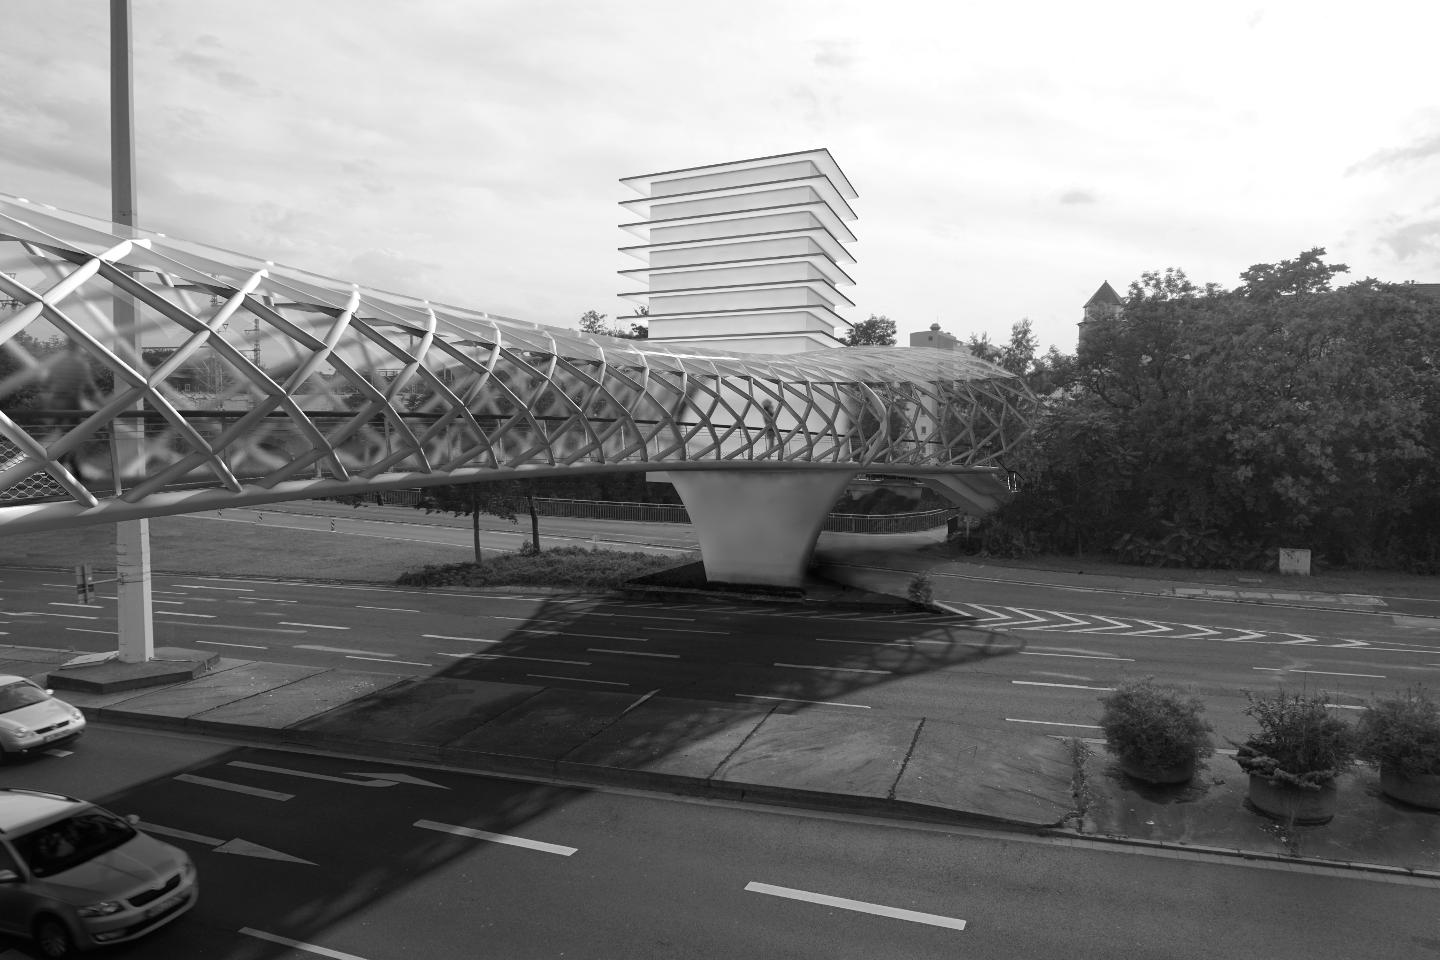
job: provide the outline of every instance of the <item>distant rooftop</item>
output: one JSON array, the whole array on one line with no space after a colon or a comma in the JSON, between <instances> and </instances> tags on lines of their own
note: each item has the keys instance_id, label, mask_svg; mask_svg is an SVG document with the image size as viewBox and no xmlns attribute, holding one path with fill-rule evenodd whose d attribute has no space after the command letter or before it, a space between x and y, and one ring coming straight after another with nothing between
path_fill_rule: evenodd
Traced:
<instances>
[{"instance_id":1,"label":"distant rooftop","mask_svg":"<svg viewBox=\"0 0 1440 960\"><path fill-rule=\"evenodd\" d=\"M1123 300L1106 280L1083 306L1088 307L1094 305L1123 305Z\"/></svg>"}]
</instances>

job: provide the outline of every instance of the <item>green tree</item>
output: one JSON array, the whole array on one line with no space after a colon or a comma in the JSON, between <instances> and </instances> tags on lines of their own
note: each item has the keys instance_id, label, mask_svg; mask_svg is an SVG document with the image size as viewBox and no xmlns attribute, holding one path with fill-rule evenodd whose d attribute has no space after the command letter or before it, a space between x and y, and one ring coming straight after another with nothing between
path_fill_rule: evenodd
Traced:
<instances>
[{"instance_id":1,"label":"green tree","mask_svg":"<svg viewBox=\"0 0 1440 960\"><path fill-rule=\"evenodd\" d=\"M535 508L533 484L529 481L497 480L426 488L425 495L414 505L428 514L437 512L472 518L472 540L476 565L483 563L479 532L479 519L482 514L494 516L507 520L513 524L518 522L517 511L524 508L531 518L531 535L530 548L536 553L540 552L538 513Z\"/></svg>"},{"instance_id":2,"label":"green tree","mask_svg":"<svg viewBox=\"0 0 1440 960\"><path fill-rule=\"evenodd\" d=\"M582 314L579 323L579 330L583 333L594 335L611 335L612 326L606 322L607 316L592 309Z\"/></svg>"},{"instance_id":3,"label":"green tree","mask_svg":"<svg viewBox=\"0 0 1440 960\"><path fill-rule=\"evenodd\" d=\"M1302 253L1295 260L1283 260L1276 264L1254 264L1240 275L1244 282L1236 291L1240 296L1257 301L1269 301L1284 296L1319 293L1329 291L1333 277L1350 270L1345 264L1326 265L1323 260L1326 250L1322 247L1316 247Z\"/></svg>"},{"instance_id":4,"label":"green tree","mask_svg":"<svg viewBox=\"0 0 1440 960\"><path fill-rule=\"evenodd\" d=\"M865 346L893 346L896 342L896 324L888 316L872 314L867 320L853 324L843 340L844 345L852 347Z\"/></svg>"}]
</instances>

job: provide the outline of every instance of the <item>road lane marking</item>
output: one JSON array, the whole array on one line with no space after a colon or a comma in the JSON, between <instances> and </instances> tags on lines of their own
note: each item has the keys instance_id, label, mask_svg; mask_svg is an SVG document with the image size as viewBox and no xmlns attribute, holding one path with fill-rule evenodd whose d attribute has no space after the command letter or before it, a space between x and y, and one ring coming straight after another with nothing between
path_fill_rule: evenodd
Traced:
<instances>
[{"instance_id":1,"label":"road lane marking","mask_svg":"<svg viewBox=\"0 0 1440 960\"><path fill-rule=\"evenodd\" d=\"M215 852L250 856L272 860L310 865L316 865L311 861L280 852L270 848L237 838L228 841L143 821L137 825L144 831L184 841L194 842L214 848Z\"/></svg>"},{"instance_id":2,"label":"road lane marking","mask_svg":"<svg viewBox=\"0 0 1440 960\"><path fill-rule=\"evenodd\" d=\"M1348 705L1331 703L1327 703L1323 705L1328 708L1355 710L1363 710L1367 708L1362 705Z\"/></svg>"},{"instance_id":3,"label":"road lane marking","mask_svg":"<svg viewBox=\"0 0 1440 960\"><path fill-rule=\"evenodd\" d=\"M178 589L203 589L216 590L230 592L254 592L254 588L232 588L203 584L173 584Z\"/></svg>"},{"instance_id":4,"label":"road lane marking","mask_svg":"<svg viewBox=\"0 0 1440 960\"><path fill-rule=\"evenodd\" d=\"M391 773L349 772L347 776L338 776L244 761L229 761L227 765L256 771L363 787L390 787L401 783L447 789L441 785L406 774Z\"/></svg>"},{"instance_id":5,"label":"road lane marking","mask_svg":"<svg viewBox=\"0 0 1440 960\"><path fill-rule=\"evenodd\" d=\"M190 774L182 774L173 778L179 781L196 785L226 790L267 799L282 801L292 799L294 795L249 786Z\"/></svg>"},{"instance_id":6,"label":"road lane marking","mask_svg":"<svg viewBox=\"0 0 1440 960\"><path fill-rule=\"evenodd\" d=\"M889 675L894 672L889 670L866 668L856 668L832 666L810 665L776 662L772 665L776 667L814 670L821 671Z\"/></svg>"},{"instance_id":7,"label":"road lane marking","mask_svg":"<svg viewBox=\"0 0 1440 960\"><path fill-rule=\"evenodd\" d=\"M730 635L732 631L716 630L711 630L692 628L681 628L658 626L642 626L641 629L655 631L679 632L701 634L724 635Z\"/></svg>"},{"instance_id":8,"label":"road lane marking","mask_svg":"<svg viewBox=\"0 0 1440 960\"><path fill-rule=\"evenodd\" d=\"M1063 688L1100 691L1113 691L1113 687L1090 686L1049 682L1027 681L1011 680L1012 684Z\"/></svg>"},{"instance_id":9,"label":"road lane marking","mask_svg":"<svg viewBox=\"0 0 1440 960\"><path fill-rule=\"evenodd\" d=\"M498 660L502 659L571 665L589 666L592 662L563 659L532 657L517 655L477 653L442 653L438 655L454 658L491 660Z\"/></svg>"},{"instance_id":10,"label":"road lane marking","mask_svg":"<svg viewBox=\"0 0 1440 960\"><path fill-rule=\"evenodd\" d=\"M407 608L395 608L376 606L356 605L356 609L363 609L390 612L401 612L415 614L423 613L420 610Z\"/></svg>"},{"instance_id":11,"label":"road lane marking","mask_svg":"<svg viewBox=\"0 0 1440 960\"><path fill-rule=\"evenodd\" d=\"M110 636L115 636L119 633L117 631L103 630L88 628L66 627L65 630L72 632L80 632L100 634Z\"/></svg>"},{"instance_id":12,"label":"road lane marking","mask_svg":"<svg viewBox=\"0 0 1440 960\"><path fill-rule=\"evenodd\" d=\"M268 933L247 927L240 930L241 934L275 943L335 960L366 960L359 956Z\"/></svg>"},{"instance_id":13,"label":"road lane marking","mask_svg":"<svg viewBox=\"0 0 1440 960\"><path fill-rule=\"evenodd\" d=\"M636 701L626 708L621 715L627 714L641 705L660 692L660 688L656 688L643 695Z\"/></svg>"},{"instance_id":14,"label":"road lane marking","mask_svg":"<svg viewBox=\"0 0 1440 960\"><path fill-rule=\"evenodd\" d=\"M698 618L688 617L681 617L659 616L624 614L593 611L588 615L604 617L632 619L657 620L684 622L694 622Z\"/></svg>"},{"instance_id":15,"label":"road lane marking","mask_svg":"<svg viewBox=\"0 0 1440 960\"><path fill-rule=\"evenodd\" d=\"M50 748L40 751L46 755L58 758L67 757L73 755L73 751L57 748Z\"/></svg>"},{"instance_id":16,"label":"road lane marking","mask_svg":"<svg viewBox=\"0 0 1440 960\"><path fill-rule=\"evenodd\" d=\"M401 660L383 656L364 656L351 654L346 656L349 659L354 659L366 661L392 663L406 665L412 665L424 667L432 667L433 665L427 662L421 662Z\"/></svg>"},{"instance_id":17,"label":"road lane marking","mask_svg":"<svg viewBox=\"0 0 1440 960\"><path fill-rule=\"evenodd\" d=\"M1273 672L1287 672L1303 674L1366 678L1384 679L1384 675L1378 675L1309 670L1286 668L1252 667L1253 670Z\"/></svg>"},{"instance_id":18,"label":"road lane marking","mask_svg":"<svg viewBox=\"0 0 1440 960\"><path fill-rule=\"evenodd\" d=\"M752 881L745 886L745 891L855 911L863 913L959 930L965 930L966 920L828 895Z\"/></svg>"},{"instance_id":19,"label":"road lane marking","mask_svg":"<svg viewBox=\"0 0 1440 960\"><path fill-rule=\"evenodd\" d=\"M250 649L264 650L269 649L267 646L215 641L197 640L195 642L203 644Z\"/></svg>"},{"instance_id":20,"label":"road lane marking","mask_svg":"<svg viewBox=\"0 0 1440 960\"><path fill-rule=\"evenodd\" d=\"M177 605L182 605L187 601L175 600L152 599L152 603L158 604Z\"/></svg>"},{"instance_id":21,"label":"road lane marking","mask_svg":"<svg viewBox=\"0 0 1440 960\"><path fill-rule=\"evenodd\" d=\"M519 628L510 631L514 633L531 633L572 638L630 640L644 642L644 638L620 635L599 635L555 630Z\"/></svg>"},{"instance_id":22,"label":"road lane marking","mask_svg":"<svg viewBox=\"0 0 1440 960\"><path fill-rule=\"evenodd\" d=\"M294 649L300 649L321 652L328 652L344 654L351 654L371 656L393 656L388 654L378 653L374 651L332 647L317 645L296 644Z\"/></svg>"},{"instance_id":23,"label":"road lane marking","mask_svg":"<svg viewBox=\"0 0 1440 960\"><path fill-rule=\"evenodd\" d=\"M154 614L162 614L181 617L200 619L216 619L216 615L210 615L167 610L154 610Z\"/></svg>"},{"instance_id":24,"label":"road lane marking","mask_svg":"<svg viewBox=\"0 0 1440 960\"><path fill-rule=\"evenodd\" d=\"M1047 653L1028 651L1021 651L1021 655L1030 655L1071 658L1092 659L1133 662L1135 658L1128 658L1111 656Z\"/></svg>"},{"instance_id":25,"label":"road lane marking","mask_svg":"<svg viewBox=\"0 0 1440 960\"><path fill-rule=\"evenodd\" d=\"M679 655L674 654L658 653L600 648L587 648L587 652L596 652L610 654L656 658L679 659Z\"/></svg>"},{"instance_id":26,"label":"road lane marking","mask_svg":"<svg viewBox=\"0 0 1440 960\"><path fill-rule=\"evenodd\" d=\"M541 622L556 623L563 623L567 621L557 618L518 617L495 615L483 615L484 619L506 620L535 623Z\"/></svg>"},{"instance_id":27,"label":"road lane marking","mask_svg":"<svg viewBox=\"0 0 1440 960\"><path fill-rule=\"evenodd\" d=\"M1006 717L1006 722L1015 722L1031 724L1050 725L1090 729L1104 729L1098 725L1055 722L1012 718Z\"/></svg>"},{"instance_id":28,"label":"road lane marking","mask_svg":"<svg viewBox=\"0 0 1440 960\"><path fill-rule=\"evenodd\" d=\"M55 606L70 607L82 609L91 609L94 604L87 604L67 602L49 602L48 606Z\"/></svg>"},{"instance_id":29,"label":"road lane marking","mask_svg":"<svg viewBox=\"0 0 1440 960\"><path fill-rule=\"evenodd\" d=\"M260 632L293 635L304 635L304 630L277 628L268 628L216 623L218 624L192 624L193 627L213 628L231 631Z\"/></svg>"},{"instance_id":30,"label":"road lane marking","mask_svg":"<svg viewBox=\"0 0 1440 960\"><path fill-rule=\"evenodd\" d=\"M578 848L543 842L515 836L494 833L422 819L415 822L414 827L506 845L514 846L568 857L577 852Z\"/></svg>"},{"instance_id":31,"label":"road lane marking","mask_svg":"<svg viewBox=\"0 0 1440 960\"><path fill-rule=\"evenodd\" d=\"M247 598L232 598L232 602L264 603L287 604L295 604L301 602L297 600L262 597L249 597Z\"/></svg>"},{"instance_id":32,"label":"road lane marking","mask_svg":"<svg viewBox=\"0 0 1440 960\"><path fill-rule=\"evenodd\" d=\"M872 709L867 705L825 701L819 701L767 695L756 695L741 693L737 693L733 696L744 698L790 702L804 703L818 705L826 705L864 709Z\"/></svg>"},{"instance_id":33,"label":"road lane marking","mask_svg":"<svg viewBox=\"0 0 1440 960\"><path fill-rule=\"evenodd\" d=\"M36 612L24 611L26 612L17 612L17 615L33 615L54 617L75 619L96 620L100 619L99 615L89 616L51 612L46 611Z\"/></svg>"},{"instance_id":34,"label":"road lane marking","mask_svg":"<svg viewBox=\"0 0 1440 960\"><path fill-rule=\"evenodd\" d=\"M552 679L566 681L618 686L629 687L627 682L608 681L567 676L534 674L527 674L528 677L542 679Z\"/></svg>"},{"instance_id":35,"label":"road lane marking","mask_svg":"<svg viewBox=\"0 0 1440 960\"><path fill-rule=\"evenodd\" d=\"M345 626L295 622L279 621L280 625L285 626L308 628L336 630L348 630L352 628Z\"/></svg>"},{"instance_id":36,"label":"road lane marking","mask_svg":"<svg viewBox=\"0 0 1440 960\"><path fill-rule=\"evenodd\" d=\"M422 634L422 638L445 640L452 640L468 642L492 644L502 642L498 640L470 637L442 635Z\"/></svg>"}]
</instances>

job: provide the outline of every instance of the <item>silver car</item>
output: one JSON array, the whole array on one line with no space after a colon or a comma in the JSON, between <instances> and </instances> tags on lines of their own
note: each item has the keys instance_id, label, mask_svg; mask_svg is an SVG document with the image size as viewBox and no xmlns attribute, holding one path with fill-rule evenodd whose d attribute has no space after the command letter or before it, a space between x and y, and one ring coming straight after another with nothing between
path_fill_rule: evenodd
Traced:
<instances>
[{"instance_id":1,"label":"silver car","mask_svg":"<svg viewBox=\"0 0 1440 960\"><path fill-rule=\"evenodd\" d=\"M136 829L137 817L123 818L82 800L36 791L0 788L0 931L33 939L43 957L62 958L97 947L136 939L174 920L195 905L198 895L196 872L187 854Z\"/></svg>"},{"instance_id":2,"label":"silver car","mask_svg":"<svg viewBox=\"0 0 1440 960\"><path fill-rule=\"evenodd\" d=\"M52 696L52 692L23 677L0 674L0 763L11 757L74 740L84 731L87 722L79 709Z\"/></svg>"}]
</instances>

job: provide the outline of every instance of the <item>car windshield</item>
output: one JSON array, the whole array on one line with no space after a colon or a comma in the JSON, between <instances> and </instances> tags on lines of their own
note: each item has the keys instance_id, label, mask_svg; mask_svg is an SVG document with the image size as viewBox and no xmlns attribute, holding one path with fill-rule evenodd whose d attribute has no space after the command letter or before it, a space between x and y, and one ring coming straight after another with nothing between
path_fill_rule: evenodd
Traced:
<instances>
[{"instance_id":1,"label":"car windshield","mask_svg":"<svg viewBox=\"0 0 1440 960\"><path fill-rule=\"evenodd\" d=\"M63 872L119 846L136 836L135 829L119 817L99 809L90 809L64 820L49 824L14 840L15 847L36 877L45 877Z\"/></svg>"},{"instance_id":2,"label":"car windshield","mask_svg":"<svg viewBox=\"0 0 1440 960\"><path fill-rule=\"evenodd\" d=\"M0 713L8 712L45 701L49 698L43 689L29 682L19 681L0 687Z\"/></svg>"}]
</instances>

